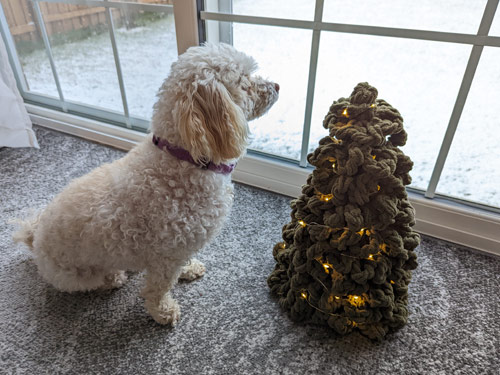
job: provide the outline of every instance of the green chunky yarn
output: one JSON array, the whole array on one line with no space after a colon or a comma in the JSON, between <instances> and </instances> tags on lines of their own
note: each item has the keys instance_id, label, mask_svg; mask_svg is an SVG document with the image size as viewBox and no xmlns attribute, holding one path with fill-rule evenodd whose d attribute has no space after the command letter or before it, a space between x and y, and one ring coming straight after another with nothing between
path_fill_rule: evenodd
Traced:
<instances>
[{"instance_id":1,"label":"green chunky yarn","mask_svg":"<svg viewBox=\"0 0 500 375\"><path fill-rule=\"evenodd\" d=\"M407 137L400 113L385 101L377 98L377 90L366 83L359 83L349 98L341 98L332 104L322 125L329 130L329 135L320 140L318 148L308 156L309 163L315 167L302 189L302 195L291 202L291 222L283 226L283 241L274 246L273 255L277 263L267 281L272 293L278 297L280 306L289 313L292 320L328 325L341 335L357 330L371 339L380 340L388 333L400 328L407 322L408 287L413 269L417 266L415 250L421 239L411 227L415 224L414 211L409 202L405 188L411 181L409 173L414 163L397 147L405 144Z\"/></svg>"}]
</instances>

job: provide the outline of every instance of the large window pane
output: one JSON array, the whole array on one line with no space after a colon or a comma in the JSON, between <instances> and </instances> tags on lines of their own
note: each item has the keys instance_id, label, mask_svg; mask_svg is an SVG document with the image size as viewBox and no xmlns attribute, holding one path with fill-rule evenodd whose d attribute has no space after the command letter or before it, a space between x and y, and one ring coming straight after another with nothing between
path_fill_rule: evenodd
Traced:
<instances>
[{"instance_id":1,"label":"large window pane","mask_svg":"<svg viewBox=\"0 0 500 375\"><path fill-rule=\"evenodd\" d=\"M33 11L31 0L0 0L12 36L14 40L17 52L27 85L30 92L58 97L58 93L49 62Z\"/></svg>"},{"instance_id":2,"label":"large window pane","mask_svg":"<svg viewBox=\"0 0 500 375\"><path fill-rule=\"evenodd\" d=\"M494 36L500 36L500 7L498 7L494 18L490 29L489 35Z\"/></svg>"},{"instance_id":3,"label":"large window pane","mask_svg":"<svg viewBox=\"0 0 500 375\"><path fill-rule=\"evenodd\" d=\"M233 24L234 47L255 58L259 66L258 74L280 84L280 97L278 101L266 115L250 123L252 138L250 148L298 160L300 153L304 116L312 32L300 30L276 27L239 24Z\"/></svg>"},{"instance_id":4,"label":"large window pane","mask_svg":"<svg viewBox=\"0 0 500 375\"><path fill-rule=\"evenodd\" d=\"M500 48L486 47L483 51L456 133L438 186L437 192L493 206L500 207L500 118L498 114L500 99Z\"/></svg>"},{"instance_id":5,"label":"large window pane","mask_svg":"<svg viewBox=\"0 0 500 375\"><path fill-rule=\"evenodd\" d=\"M283 18L294 19L313 20L314 16L315 1L311 0L307 1L301 0L275 0L271 1L267 0L232 0L232 9L232 13L240 15L247 15L263 17ZM231 2L231 0L205 0L205 10L212 12L227 12L228 6Z\"/></svg>"},{"instance_id":6,"label":"large window pane","mask_svg":"<svg viewBox=\"0 0 500 375\"><path fill-rule=\"evenodd\" d=\"M122 24L116 31L116 36L118 48L130 112L131 116L140 117L150 120L153 107L156 100L156 94L163 81L169 73L171 64L177 59L177 49L174 18L173 13L161 12L147 12L128 9L125 13L127 24Z\"/></svg>"},{"instance_id":7,"label":"large window pane","mask_svg":"<svg viewBox=\"0 0 500 375\"><path fill-rule=\"evenodd\" d=\"M123 105L105 8L66 4L61 0L61 3L38 2L51 46L52 53L64 97L66 100L123 113ZM173 12L171 7L163 7L164 11L145 11L139 7L126 6L111 9L124 84L131 116L150 119L158 88L169 73L170 65L177 57L177 48ZM29 91L52 96L58 98L58 93L36 15L35 3L31 0L1 0L14 39ZM139 0L138 3L162 6L171 4L171 0Z\"/></svg>"},{"instance_id":8,"label":"large window pane","mask_svg":"<svg viewBox=\"0 0 500 375\"><path fill-rule=\"evenodd\" d=\"M55 63L64 96L66 100L87 104L116 111L123 112L123 108L108 27L106 20L105 8L99 7L75 6L59 3L51 3L39 2L51 44ZM121 20L121 16L119 10L112 10L112 15L118 25ZM81 15L75 26L75 20L72 16L77 14Z\"/></svg>"},{"instance_id":9,"label":"large window pane","mask_svg":"<svg viewBox=\"0 0 500 375\"><path fill-rule=\"evenodd\" d=\"M323 20L329 22L390 27L466 33L476 33L486 4L487 0L476 0L472 1L462 0L371 0L354 0L347 2L339 0L326 0Z\"/></svg>"},{"instance_id":10,"label":"large window pane","mask_svg":"<svg viewBox=\"0 0 500 375\"><path fill-rule=\"evenodd\" d=\"M379 97L386 100L401 112L409 137L404 152L412 158L415 164L412 173L413 181L412 186L426 189L455 101L471 48L470 46L413 40L322 32L321 39L311 132L310 152L316 148L319 139L327 135L327 130L322 127L322 121L334 99L348 96L357 83L365 81L376 87L379 92Z\"/></svg>"}]
</instances>

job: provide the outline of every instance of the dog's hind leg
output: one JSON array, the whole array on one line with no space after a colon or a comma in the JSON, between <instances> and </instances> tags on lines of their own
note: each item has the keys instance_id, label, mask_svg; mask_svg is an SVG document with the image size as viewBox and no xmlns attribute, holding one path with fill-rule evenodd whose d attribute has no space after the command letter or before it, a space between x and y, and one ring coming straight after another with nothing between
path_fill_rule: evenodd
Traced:
<instances>
[{"instance_id":1,"label":"dog's hind leg","mask_svg":"<svg viewBox=\"0 0 500 375\"><path fill-rule=\"evenodd\" d=\"M125 282L126 278L125 273L115 272L110 272L95 266L74 265L60 264L49 257L42 255L38 255L35 259L39 272L44 279L58 290L66 292L87 291L93 290L101 288L107 289L120 286Z\"/></svg>"},{"instance_id":2,"label":"dog's hind leg","mask_svg":"<svg viewBox=\"0 0 500 375\"><path fill-rule=\"evenodd\" d=\"M182 267L181 273L179 277L179 280L186 281L190 281L194 280L203 276L206 270L205 266L199 260L192 258L186 265Z\"/></svg>"}]
</instances>

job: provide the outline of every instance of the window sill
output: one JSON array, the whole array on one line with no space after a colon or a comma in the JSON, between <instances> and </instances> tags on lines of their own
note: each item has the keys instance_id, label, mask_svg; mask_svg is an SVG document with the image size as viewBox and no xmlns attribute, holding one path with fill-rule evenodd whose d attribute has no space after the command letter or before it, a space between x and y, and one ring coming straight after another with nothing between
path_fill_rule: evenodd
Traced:
<instances>
[{"instance_id":1,"label":"window sill","mask_svg":"<svg viewBox=\"0 0 500 375\"><path fill-rule=\"evenodd\" d=\"M408 191L409 198L416 211L416 224L415 229L420 233L470 247L491 254L500 255L500 214L449 201L442 198L428 199L418 192ZM62 132L74 135L124 150L129 150L138 142L144 138L145 134L139 132L68 114L33 105L26 104L32 123ZM254 154L250 151L239 163L233 174L233 181L250 185L292 197L298 196L311 170L260 155Z\"/></svg>"}]
</instances>

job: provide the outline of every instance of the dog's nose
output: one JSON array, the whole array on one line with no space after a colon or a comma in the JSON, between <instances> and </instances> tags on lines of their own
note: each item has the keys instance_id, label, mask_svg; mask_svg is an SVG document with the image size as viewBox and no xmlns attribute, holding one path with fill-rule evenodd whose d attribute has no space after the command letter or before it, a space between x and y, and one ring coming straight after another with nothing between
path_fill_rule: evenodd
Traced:
<instances>
[{"instance_id":1,"label":"dog's nose","mask_svg":"<svg viewBox=\"0 0 500 375\"><path fill-rule=\"evenodd\" d=\"M275 89L278 93L280 89L280 85L277 83L273 84L275 85Z\"/></svg>"}]
</instances>

